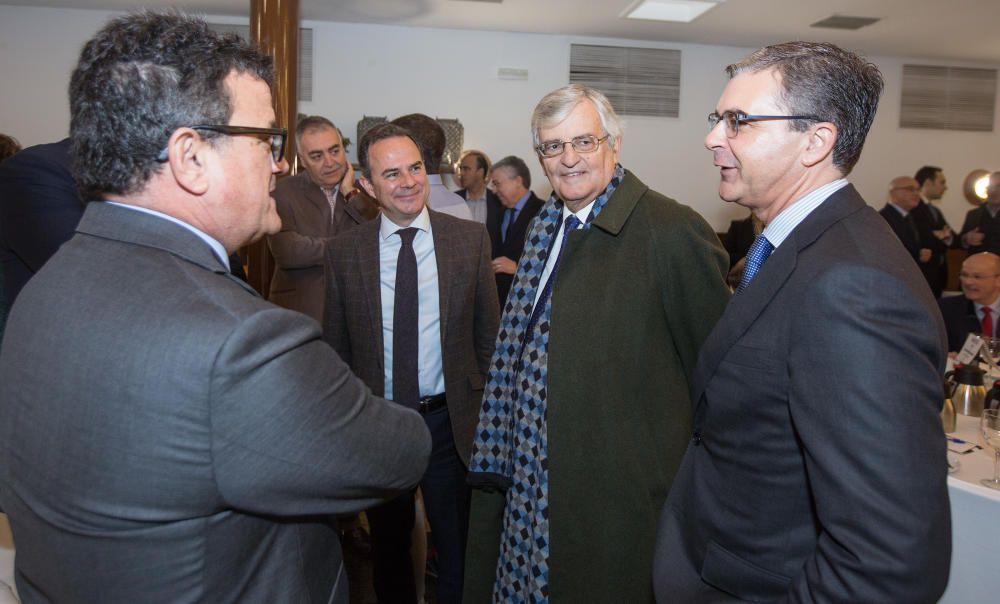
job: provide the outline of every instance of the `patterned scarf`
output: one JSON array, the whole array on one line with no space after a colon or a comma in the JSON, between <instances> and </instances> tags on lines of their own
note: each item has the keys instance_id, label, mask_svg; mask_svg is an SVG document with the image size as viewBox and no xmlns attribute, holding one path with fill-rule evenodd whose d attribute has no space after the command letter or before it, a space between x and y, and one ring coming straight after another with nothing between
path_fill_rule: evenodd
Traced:
<instances>
[{"instance_id":1,"label":"patterned scarf","mask_svg":"<svg viewBox=\"0 0 1000 604\"><path fill-rule=\"evenodd\" d=\"M510 463L512 450L511 425L512 402L517 398L526 399L525 403L538 405L545 396L547 377L547 359L548 325L551 314L551 297L542 312L536 331L542 331L542 337L533 337L525 332L540 283L553 240L561 225L563 204L553 192L532 223L515 275L514 283L504 309L486 387L470 465L469 484L475 487L505 489L511 485L512 468ZM583 228L588 229L619 185L626 171L619 163L609 184L595 201ZM514 389L515 382L520 375L520 388Z\"/></svg>"}]
</instances>

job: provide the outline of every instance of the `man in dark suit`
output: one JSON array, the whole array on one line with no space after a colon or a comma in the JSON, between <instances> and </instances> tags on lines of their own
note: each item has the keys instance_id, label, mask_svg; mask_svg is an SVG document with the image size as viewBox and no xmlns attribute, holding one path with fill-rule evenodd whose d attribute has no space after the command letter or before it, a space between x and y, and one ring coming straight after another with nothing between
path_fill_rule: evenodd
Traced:
<instances>
[{"instance_id":1,"label":"man in dark suit","mask_svg":"<svg viewBox=\"0 0 1000 604\"><path fill-rule=\"evenodd\" d=\"M24 285L74 232L84 210L84 204L80 199L71 171L70 138L61 141L29 147L0 164L0 278L3 284L2 297L6 303L4 308L9 309Z\"/></svg>"},{"instance_id":2,"label":"man in dark suit","mask_svg":"<svg viewBox=\"0 0 1000 604\"><path fill-rule=\"evenodd\" d=\"M461 188L455 193L465 199L474 220L487 225L493 220L497 220L503 209L495 193L487 187L491 165L489 157L480 150L469 149L463 151L455 168L455 180Z\"/></svg>"},{"instance_id":3,"label":"man in dark suit","mask_svg":"<svg viewBox=\"0 0 1000 604\"><path fill-rule=\"evenodd\" d=\"M937 301L946 327L949 351L959 352L970 333L982 334L986 338L997 337L1000 320L1000 256L989 252L983 252L969 256L963 263L959 277L963 295L943 297Z\"/></svg>"},{"instance_id":4,"label":"man in dark suit","mask_svg":"<svg viewBox=\"0 0 1000 604\"><path fill-rule=\"evenodd\" d=\"M509 156L502 159L492 166L491 173L492 183L503 209L487 225L492 240L492 264L495 275L499 299L501 304L505 303L523 248L528 225L543 206L543 202L530 190L531 178L530 171L523 160L515 156Z\"/></svg>"},{"instance_id":5,"label":"man in dark suit","mask_svg":"<svg viewBox=\"0 0 1000 604\"><path fill-rule=\"evenodd\" d=\"M349 594L331 515L370 506L412 486L423 473L430 450L429 435L419 415L375 397L322 340L318 323L267 302L227 271L227 255L281 227L270 194L276 175L288 167L283 158L285 130L276 126L270 91L273 81L272 60L239 38L213 33L203 21L173 13L143 12L115 18L84 46L70 85L74 173L83 198L91 200L74 235L24 287L12 311L0 358L0 502L9 517L17 546L16 579L23 601L164 602L344 602Z\"/></svg>"},{"instance_id":6,"label":"man in dark suit","mask_svg":"<svg viewBox=\"0 0 1000 604\"><path fill-rule=\"evenodd\" d=\"M991 173L986 191L987 195L985 202L978 207L968 211L961 232L960 239L962 246L969 250L972 254L984 251L1000 254L1000 171Z\"/></svg>"},{"instance_id":7,"label":"man in dark suit","mask_svg":"<svg viewBox=\"0 0 1000 604\"><path fill-rule=\"evenodd\" d=\"M923 243L915 217L912 213L919 203L919 188L914 178L900 176L891 181L889 191L889 200L879 212L889 225L899 240L916 262L922 267L931 260L931 249L923 247Z\"/></svg>"},{"instance_id":8,"label":"man in dark suit","mask_svg":"<svg viewBox=\"0 0 1000 604\"><path fill-rule=\"evenodd\" d=\"M268 299L275 304L304 313L322 322L325 287L323 262L326 244L331 238L378 215L378 205L364 192L355 187L353 170L345 152L340 132L329 119L319 116L308 116L299 121L296 128L298 155L306 171L278 182L274 195L278 213L282 222L281 232L268 237L268 245L276 262Z\"/></svg>"},{"instance_id":9,"label":"man in dark suit","mask_svg":"<svg viewBox=\"0 0 1000 604\"><path fill-rule=\"evenodd\" d=\"M426 203L429 190L419 148L406 129L387 123L366 132L359 145L359 159L363 172L361 184L382 205L382 219L366 223L331 241L327 254L327 295L324 328L325 338L375 393L388 397L401 406L420 410L433 437L432 460L420 484L438 558L437 601L455 603L461 601L463 564L468 522L468 493L465 478L499 311L489 259L489 239L483 225L428 210ZM410 553L410 533L414 519L413 495L409 493L367 511L372 533L375 590L380 602L415 602L416 596Z\"/></svg>"},{"instance_id":10,"label":"man in dark suit","mask_svg":"<svg viewBox=\"0 0 1000 604\"><path fill-rule=\"evenodd\" d=\"M761 49L726 69L731 78L710 118L711 130L705 141L721 174L720 198L750 208L766 225L750 250L742 283L701 350L693 383L694 433L661 516L653 579L660 602L935 602L948 582L951 540L945 447L939 416L945 349L944 329L929 287L885 223L844 178L858 160L884 84L876 66L831 44L791 42Z\"/></svg>"},{"instance_id":11,"label":"man in dark suit","mask_svg":"<svg viewBox=\"0 0 1000 604\"><path fill-rule=\"evenodd\" d=\"M921 236L922 246L930 249L932 253L930 261L920 266L936 298L940 297L948 281L948 272L947 251L958 242L942 211L933 203L940 200L947 189L947 180L941 168L934 166L922 166L913 177L920 187L920 202L912 212Z\"/></svg>"}]
</instances>

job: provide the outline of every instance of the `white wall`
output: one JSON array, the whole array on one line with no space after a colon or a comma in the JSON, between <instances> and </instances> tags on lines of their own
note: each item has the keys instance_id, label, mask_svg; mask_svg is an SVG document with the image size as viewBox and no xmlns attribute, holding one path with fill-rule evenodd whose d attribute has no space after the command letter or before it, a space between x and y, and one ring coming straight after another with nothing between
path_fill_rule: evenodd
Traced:
<instances>
[{"instance_id":1,"label":"white wall","mask_svg":"<svg viewBox=\"0 0 1000 604\"><path fill-rule=\"evenodd\" d=\"M717 200L718 176L702 143L706 128L705 117L712 109L725 83L723 67L748 53L748 48L627 41L547 35L395 27L323 22L304 22L314 29L315 65L314 101L301 103L300 112L324 114L356 141L355 126L364 114L391 117L417 111L438 117L460 119L465 128L465 147L484 149L495 160L507 154L520 155L532 166L535 193L547 194L550 189L532 155L529 125L531 110L544 93L568 82L569 43L578 42L673 48L682 50L680 118L627 117L622 156L623 164L654 188L696 208L718 230L725 230L730 219L744 215L743 210ZM96 11L0 6L0 81L4 81L0 118L0 132L12 134L28 145L59 139L68 132L67 83L80 49L111 13ZM1000 137L991 134L898 129L898 112L903 58L873 58L885 74L886 90L863 156L850 178L873 206L881 207L890 178L912 173L924 163L943 166L951 184L942 206L953 227L959 228L968 205L960 196L961 180L974 168L1000 169ZM497 80L497 67L528 68L528 81ZM216 18L221 22L240 22L231 18Z\"/></svg>"}]
</instances>

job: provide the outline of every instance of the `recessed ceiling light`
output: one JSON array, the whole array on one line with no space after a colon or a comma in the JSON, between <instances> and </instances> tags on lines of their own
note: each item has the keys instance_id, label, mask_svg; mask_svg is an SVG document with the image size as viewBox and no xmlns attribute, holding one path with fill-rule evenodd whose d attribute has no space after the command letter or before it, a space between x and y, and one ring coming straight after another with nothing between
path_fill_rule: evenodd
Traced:
<instances>
[{"instance_id":1,"label":"recessed ceiling light","mask_svg":"<svg viewBox=\"0 0 1000 604\"><path fill-rule=\"evenodd\" d=\"M681 22L690 22L718 4L721 0L712 1L690 0L642 0L623 13L626 18L635 19Z\"/></svg>"}]
</instances>

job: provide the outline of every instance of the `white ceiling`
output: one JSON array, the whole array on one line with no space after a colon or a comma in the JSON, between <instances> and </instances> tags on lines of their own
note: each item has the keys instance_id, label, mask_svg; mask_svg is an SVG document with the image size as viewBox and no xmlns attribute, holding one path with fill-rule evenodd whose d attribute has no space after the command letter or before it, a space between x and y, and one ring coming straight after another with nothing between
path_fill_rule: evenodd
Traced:
<instances>
[{"instance_id":1,"label":"white ceiling","mask_svg":"<svg viewBox=\"0 0 1000 604\"><path fill-rule=\"evenodd\" d=\"M1000 64L1000 0L727 0L688 25L630 20L619 17L636 0L504 0L500 3L488 0L300 0L300 19L329 21L607 37L753 47L794 39L829 41L872 56L889 56ZM127 10L139 7L178 7L188 11L213 15L249 16L250 0L0 0L0 4L12 5ZM846 31L811 28L810 24L833 15L877 17L883 20L857 31Z\"/></svg>"}]
</instances>

